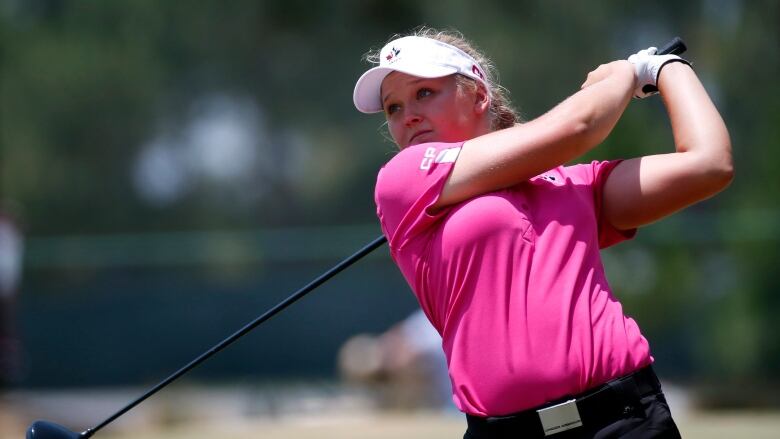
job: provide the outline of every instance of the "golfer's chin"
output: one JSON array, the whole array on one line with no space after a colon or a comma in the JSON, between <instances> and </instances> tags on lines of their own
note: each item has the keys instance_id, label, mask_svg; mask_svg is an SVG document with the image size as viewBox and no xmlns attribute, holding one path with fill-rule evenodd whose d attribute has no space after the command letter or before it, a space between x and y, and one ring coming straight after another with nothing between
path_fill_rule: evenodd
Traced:
<instances>
[{"instance_id":1,"label":"golfer's chin","mask_svg":"<svg viewBox=\"0 0 780 439\"><path fill-rule=\"evenodd\" d=\"M435 137L433 132L427 131L429 132L424 132L416 135L411 138L406 146L412 146L424 143L429 143L439 141Z\"/></svg>"}]
</instances>

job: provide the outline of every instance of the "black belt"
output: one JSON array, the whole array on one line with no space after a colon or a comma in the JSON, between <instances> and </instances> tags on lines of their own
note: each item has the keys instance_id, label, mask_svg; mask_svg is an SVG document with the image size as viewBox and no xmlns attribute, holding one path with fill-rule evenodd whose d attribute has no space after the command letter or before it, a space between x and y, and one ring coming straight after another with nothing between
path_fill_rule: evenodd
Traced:
<instances>
[{"instance_id":1,"label":"black belt","mask_svg":"<svg viewBox=\"0 0 780 439\"><path fill-rule=\"evenodd\" d=\"M651 366L647 366L637 371L612 381L579 395L561 399L536 408L505 416L485 418L467 415L468 430L474 438L489 437L516 436L520 432L529 437L540 437L551 436L571 428L583 428L589 430L599 429L615 421L628 416L635 410L641 410L640 399L661 392L661 385ZM581 424L566 414L573 411L572 405L576 405L576 410ZM542 417L546 418L543 427Z\"/></svg>"}]
</instances>

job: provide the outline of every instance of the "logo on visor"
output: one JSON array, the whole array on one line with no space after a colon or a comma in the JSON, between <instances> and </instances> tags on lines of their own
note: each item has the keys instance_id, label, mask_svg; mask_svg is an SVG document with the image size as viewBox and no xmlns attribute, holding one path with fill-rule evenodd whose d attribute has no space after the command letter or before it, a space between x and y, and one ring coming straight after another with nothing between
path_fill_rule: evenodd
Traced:
<instances>
[{"instance_id":1,"label":"logo on visor","mask_svg":"<svg viewBox=\"0 0 780 439\"><path fill-rule=\"evenodd\" d=\"M400 53L400 49L393 47L386 57L386 61L390 61L396 56Z\"/></svg>"},{"instance_id":2,"label":"logo on visor","mask_svg":"<svg viewBox=\"0 0 780 439\"><path fill-rule=\"evenodd\" d=\"M484 76L480 70L476 65L473 65L472 68L472 72L480 77L483 81L485 80Z\"/></svg>"}]
</instances>

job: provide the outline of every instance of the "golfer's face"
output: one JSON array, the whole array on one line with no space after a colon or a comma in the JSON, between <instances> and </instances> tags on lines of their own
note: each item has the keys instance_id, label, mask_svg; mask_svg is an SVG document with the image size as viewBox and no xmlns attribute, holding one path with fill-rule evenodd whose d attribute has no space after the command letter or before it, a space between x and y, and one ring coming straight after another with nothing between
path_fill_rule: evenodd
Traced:
<instances>
[{"instance_id":1,"label":"golfer's face","mask_svg":"<svg viewBox=\"0 0 780 439\"><path fill-rule=\"evenodd\" d=\"M440 78L421 78L394 71L383 80L381 91L381 95L390 133L401 150L412 145L429 142L454 142L466 140L476 136L477 119L474 111L475 101L473 94L459 89L454 75Z\"/></svg>"}]
</instances>

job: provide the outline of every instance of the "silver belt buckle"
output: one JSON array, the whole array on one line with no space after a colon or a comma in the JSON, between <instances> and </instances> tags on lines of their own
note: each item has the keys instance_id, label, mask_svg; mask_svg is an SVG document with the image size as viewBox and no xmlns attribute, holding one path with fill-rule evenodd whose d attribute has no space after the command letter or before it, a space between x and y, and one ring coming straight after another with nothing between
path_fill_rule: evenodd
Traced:
<instances>
[{"instance_id":1,"label":"silver belt buckle","mask_svg":"<svg viewBox=\"0 0 780 439\"><path fill-rule=\"evenodd\" d=\"M542 424L545 436L548 436L575 428L583 425L578 410L575 399L574 399L549 407L536 410Z\"/></svg>"}]
</instances>

